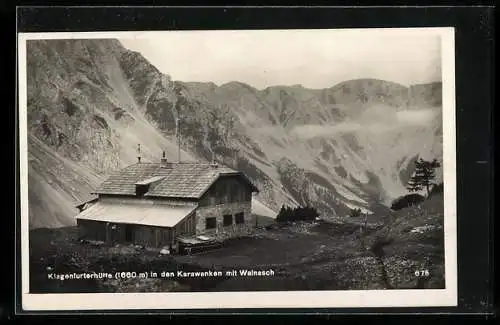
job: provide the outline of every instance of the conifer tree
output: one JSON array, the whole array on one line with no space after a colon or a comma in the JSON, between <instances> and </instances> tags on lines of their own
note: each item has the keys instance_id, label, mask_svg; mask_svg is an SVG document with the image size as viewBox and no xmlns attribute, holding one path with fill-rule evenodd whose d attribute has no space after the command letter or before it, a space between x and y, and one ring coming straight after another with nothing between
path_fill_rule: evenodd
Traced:
<instances>
[{"instance_id":1,"label":"conifer tree","mask_svg":"<svg viewBox=\"0 0 500 325\"><path fill-rule=\"evenodd\" d=\"M406 188L411 192L417 192L421 190L422 188L421 182L419 176L415 173L416 174L412 176L408 182Z\"/></svg>"},{"instance_id":2,"label":"conifer tree","mask_svg":"<svg viewBox=\"0 0 500 325\"><path fill-rule=\"evenodd\" d=\"M432 161L427 161L421 158L415 162L415 173L410 179L407 185L407 189L411 192L415 192L425 188L428 196L429 196L431 186L434 185L435 173L435 169L441 166L437 159L433 159Z\"/></svg>"}]
</instances>

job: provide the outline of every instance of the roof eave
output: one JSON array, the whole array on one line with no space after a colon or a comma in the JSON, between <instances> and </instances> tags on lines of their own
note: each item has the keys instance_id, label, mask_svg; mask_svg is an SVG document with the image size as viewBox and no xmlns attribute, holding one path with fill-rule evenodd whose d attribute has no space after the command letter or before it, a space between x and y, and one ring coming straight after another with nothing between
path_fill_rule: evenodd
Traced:
<instances>
[{"instance_id":1,"label":"roof eave","mask_svg":"<svg viewBox=\"0 0 500 325\"><path fill-rule=\"evenodd\" d=\"M260 193L260 190L257 188L246 174L242 172L238 172L238 174L242 176L248 183L251 187L252 188L252 192L256 193Z\"/></svg>"},{"instance_id":2,"label":"roof eave","mask_svg":"<svg viewBox=\"0 0 500 325\"><path fill-rule=\"evenodd\" d=\"M97 192L94 194L99 195L104 195L117 196L132 197L136 197L136 194L134 193L127 193L109 192Z\"/></svg>"},{"instance_id":3,"label":"roof eave","mask_svg":"<svg viewBox=\"0 0 500 325\"><path fill-rule=\"evenodd\" d=\"M147 193L142 196L144 197L151 198L172 199L176 199L193 200L197 200L201 197L195 196L169 196L161 195L147 194Z\"/></svg>"},{"instance_id":4,"label":"roof eave","mask_svg":"<svg viewBox=\"0 0 500 325\"><path fill-rule=\"evenodd\" d=\"M257 193L261 192L259 190L248 177L243 172L237 171L233 171L235 172L223 172L218 174L216 178L214 178L212 182L199 194L198 199L202 197L215 182L222 176L239 176L243 177L250 186L252 190L252 193Z\"/></svg>"},{"instance_id":5,"label":"roof eave","mask_svg":"<svg viewBox=\"0 0 500 325\"><path fill-rule=\"evenodd\" d=\"M97 196L96 198L94 198L87 200L76 205L73 207L78 208L84 206L85 204L93 202L98 200Z\"/></svg>"}]
</instances>

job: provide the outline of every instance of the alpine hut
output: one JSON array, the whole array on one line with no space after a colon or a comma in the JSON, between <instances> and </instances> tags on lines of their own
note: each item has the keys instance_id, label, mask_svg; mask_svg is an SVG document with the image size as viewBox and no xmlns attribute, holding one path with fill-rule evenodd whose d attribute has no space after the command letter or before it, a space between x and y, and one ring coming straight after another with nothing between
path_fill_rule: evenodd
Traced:
<instances>
[{"instance_id":1,"label":"alpine hut","mask_svg":"<svg viewBox=\"0 0 500 325\"><path fill-rule=\"evenodd\" d=\"M152 247L177 246L177 242L182 238L192 242L197 238L216 238L221 235L225 237L233 236L250 229L256 223L251 212L252 194L259 191L244 173L213 163L168 162L164 152L161 161L156 163L138 162L112 174L92 193L95 197L86 204L79 203L80 212L76 217L81 239L100 241L111 243L130 243Z\"/></svg>"}]
</instances>

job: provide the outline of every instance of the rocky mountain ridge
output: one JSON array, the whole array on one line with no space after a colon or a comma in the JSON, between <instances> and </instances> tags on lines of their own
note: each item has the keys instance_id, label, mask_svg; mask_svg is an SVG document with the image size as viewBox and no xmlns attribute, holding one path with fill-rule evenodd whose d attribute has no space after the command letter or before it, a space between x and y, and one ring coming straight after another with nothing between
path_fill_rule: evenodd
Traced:
<instances>
[{"instance_id":1,"label":"rocky mountain ridge","mask_svg":"<svg viewBox=\"0 0 500 325\"><path fill-rule=\"evenodd\" d=\"M181 136L181 160L214 160L245 172L262 191L256 200L276 212L281 205L314 205L326 217L341 218L353 207L359 207L368 212L384 211L389 200L404 192L404 185L411 172L411 163L417 156L441 158L442 154L441 98L440 83L407 87L386 81L367 79L346 81L327 89L308 89L301 86L275 86L260 90L237 81L218 86L211 83L175 81L148 62L140 53L127 50L118 40L96 39L92 40L47 40L27 41L29 162L30 188L50 188L43 191L30 191L30 220L34 227L53 227L74 222L74 213L70 207L85 196L108 173L136 161L136 145L141 143L143 159L157 161L164 149L169 159L178 160L177 134ZM59 176L51 171L52 166L61 166L72 179L55 186L53 180ZM50 208L44 202L53 202Z\"/></svg>"}]
</instances>

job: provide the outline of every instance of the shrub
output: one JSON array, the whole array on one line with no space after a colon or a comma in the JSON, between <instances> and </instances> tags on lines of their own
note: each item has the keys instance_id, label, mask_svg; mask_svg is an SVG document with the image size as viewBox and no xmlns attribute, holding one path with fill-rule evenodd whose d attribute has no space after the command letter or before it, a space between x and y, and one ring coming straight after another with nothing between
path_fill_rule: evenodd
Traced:
<instances>
[{"instance_id":1,"label":"shrub","mask_svg":"<svg viewBox=\"0 0 500 325\"><path fill-rule=\"evenodd\" d=\"M419 194L409 194L398 198L392 202L391 209L394 210L398 210L409 207L419 204L425 200L425 197Z\"/></svg>"},{"instance_id":2,"label":"shrub","mask_svg":"<svg viewBox=\"0 0 500 325\"><path fill-rule=\"evenodd\" d=\"M309 207L300 207L292 208L283 206L280 210L276 219L277 222L281 222L304 221L312 221L316 219L319 215L315 208Z\"/></svg>"},{"instance_id":3,"label":"shrub","mask_svg":"<svg viewBox=\"0 0 500 325\"><path fill-rule=\"evenodd\" d=\"M434 185L430 191L429 196L430 197L436 194L443 193L444 189L444 185L442 181L441 183Z\"/></svg>"},{"instance_id":4,"label":"shrub","mask_svg":"<svg viewBox=\"0 0 500 325\"><path fill-rule=\"evenodd\" d=\"M362 212L360 208L355 208L351 209L349 216L353 218L355 218L360 217Z\"/></svg>"}]
</instances>

